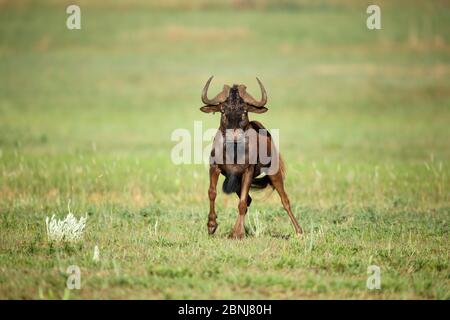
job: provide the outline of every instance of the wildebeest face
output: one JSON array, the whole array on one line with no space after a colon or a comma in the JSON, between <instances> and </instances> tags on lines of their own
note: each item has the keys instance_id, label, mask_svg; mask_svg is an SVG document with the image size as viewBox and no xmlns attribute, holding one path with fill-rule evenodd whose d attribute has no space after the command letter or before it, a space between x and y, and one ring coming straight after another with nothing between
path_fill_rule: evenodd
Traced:
<instances>
[{"instance_id":1,"label":"wildebeest face","mask_svg":"<svg viewBox=\"0 0 450 320\"><path fill-rule=\"evenodd\" d=\"M229 99L222 104L221 111L221 130L225 133L226 141L230 142L235 141L241 141L244 137L244 131L249 124L249 118L248 120L247 110L244 109L244 104L241 98L240 99L238 95L236 100L232 99L231 93Z\"/></svg>"},{"instance_id":2,"label":"wildebeest face","mask_svg":"<svg viewBox=\"0 0 450 320\"><path fill-rule=\"evenodd\" d=\"M229 132L236 132L234 131L242 132L246 129L249 124L248 113L244 100L240 97L237 84L230 89L228 97L225 102L222 103L220 108L221 114L221 127Z\"/></svg>"},{"instance_id":3,"label":"wildebeest face","mask_svg":"<svg viewBox=\"0 0 450 320\"><path fill-rule=\"evenodd\" d=\"M224 86L222 91L216 97L211 100L207 98L207 93L212 77L210 77L205 86L202 93L202 100L206 105L199 109L205 113L216 112L221 112L221 127L222 131L227 133L227 137L231 134L233 139L240 139L249 124L248 112L262 113L267 111L268 109L264 107L267 101L267 95L261 82L257 79L260 86L262 97L260 101L256 101L251 95L246 92L246 85L234 85L231 87L227 85Z\"/></svg>"}]
</instances>

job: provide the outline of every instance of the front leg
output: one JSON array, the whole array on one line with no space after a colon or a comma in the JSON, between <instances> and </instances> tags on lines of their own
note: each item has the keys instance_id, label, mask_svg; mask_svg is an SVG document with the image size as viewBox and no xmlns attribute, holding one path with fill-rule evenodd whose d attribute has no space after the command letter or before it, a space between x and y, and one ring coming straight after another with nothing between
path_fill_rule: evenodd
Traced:
<instances>
[{"instance_id":1,"label":"front leg","mask_svg":"<svg viewBox=\"0 0 450 320\"><path fill-rule=\"evenodd\" d=\"M242 239L245 234L244 224L245 220L245 215L247 211L247 208L249 204L248 200L249 198L249 191L251 184L254 170L253 165L247 168L242 176L241 188L239 204L238 206L239 214L231 235L232 238L237 239Z\"/></svg>"},{"instance_id":2,"label":"front leg","mask_svg":"<svg viewBox=\"0 0 450 320\"><path fill-rule=\"evenodd\" d=\"M218 179L219 176L221 171L218 167L217 165L211 165L210 168L209 172L210 178L210 184L208 192L208 194L210 202L210 209L208 217L208 224L207 222L208 229L208 233L210 234L214 234L218 225L216 221L217 215L215 211L215 204L216 194L217 194L216 190Z\"/></svg>"}]
</instances>

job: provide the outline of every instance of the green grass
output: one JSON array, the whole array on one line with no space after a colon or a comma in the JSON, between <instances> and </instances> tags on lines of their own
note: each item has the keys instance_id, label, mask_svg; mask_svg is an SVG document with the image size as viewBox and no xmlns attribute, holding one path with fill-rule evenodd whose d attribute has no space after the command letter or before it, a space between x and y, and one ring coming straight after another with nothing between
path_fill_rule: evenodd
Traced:
<instances>
[{"instance_id":1,"label":"green grass","mask_svg":"<svg viewBox=\"0 0 450 320\"><path fill-rule=\"evenodd\" d=\"M251 1L217 2L213 6L206 1L151 3L136 0L125 6L119 2L81 1L82 31L70 31L65 28L65 6L49 0L13 2L0 5L0 298L151 298L265 298L450 299L449 234L450 224L450 90L450 9L444 2L381 2L383 30L370 32L365 26L367 4L363 1L329 2L264 1L253 9ZM280 148L288 167L286 188L305 235L297 239L275 192L252 193L254 200L246 219L247 238L239 242L227 238L237 216L237 197L218 194L219 227L214 238L206 235L208 174L205 165L174 165L170 160L171 132L178 127L193 130L193 120L202 120L204 128L218 127L218 116L200 113L200 91L210 74L216 75L210 91L218 91L224 83L246 83L250 92L259 95L255 75L263 80L269 95L269 113L252 116L271 128L280 128ZM46 241L45 216L66 216L69 200L75 216L89 214L84 242L76 245L52 245ZM81 268L81 290L66 291L67 267L74 264ZM381 290L367 290L367 266L378 265L381 269ZM100 250L100 262L91 261L96 244ZM257 210L261 229L254 229Z\"/></svg>"}]
</instances>

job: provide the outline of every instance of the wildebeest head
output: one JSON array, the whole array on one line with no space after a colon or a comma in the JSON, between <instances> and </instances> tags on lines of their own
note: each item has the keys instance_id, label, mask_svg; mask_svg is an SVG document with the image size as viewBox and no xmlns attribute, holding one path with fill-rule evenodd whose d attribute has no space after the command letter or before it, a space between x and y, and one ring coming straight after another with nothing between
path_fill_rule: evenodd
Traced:
<instances>
[{"instance_id":1,"label":"wildebeest head","mask_svg":"<svg viewBox=\"0 0 450 320\"><path fill-rule=\"evenodd\" d=\"M250 94L246 92L246 86L242 84L238 85L235 84L231 87L227 85L224 85L223 89L217 96L210 100L207 96L208 88L213 77L211 76L206 83L202 93L202 100L206 105L200 108L200 110L206 113L215 112L221 112L221 129L233 132L241 132L249 126L248 112L263 113L269 110L264 106L267 102L267 95L264 87L258 78L256 78L260 87L262 97L260 101L256 101Z\"/></svg>"}]
</instances>

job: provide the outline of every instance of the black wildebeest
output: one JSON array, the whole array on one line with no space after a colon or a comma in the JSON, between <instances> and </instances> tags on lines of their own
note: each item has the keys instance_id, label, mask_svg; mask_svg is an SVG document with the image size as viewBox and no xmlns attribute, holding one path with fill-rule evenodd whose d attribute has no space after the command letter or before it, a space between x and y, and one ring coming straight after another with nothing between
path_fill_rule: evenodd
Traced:
<instances>
[{"instance_id":1,"label":"black wildebeest","mask_svg":"<svg viewBox=\"0 0 450 320\"><path fill-rule=\"evenodd\" d=\"M255 100L246 90L246 85L224 86L222 91L212 99L208 98L207 94L210 83L213 77L210 77L204 87L202 94L202 100L205 105L199 109L206 113L217 112L221 113L220 125L213 143L213 147L210 158L210 183L208 192L210 203L210 208L207 225L209 234L213 234L217 227L215 205L217 183L220 174L224 175L223 191L228 194L235 193L239 196L239 215L232 232L231 237L240 239L244 237L245 232L244 225L245 215L252 200L249 194L250 188L264 188L270 184L278 192L283 206L289 216L297 234L301 234L302 230L292 212L289 200L284 188L284 165L279 154L275 148L271 135L260 122L248 120L248 112L263 113L269 110L264 106L267 102L267 95L264 87L258 78L256 78L260 86L262 97L260 101Z\"/></svg>"}]
</instances>

